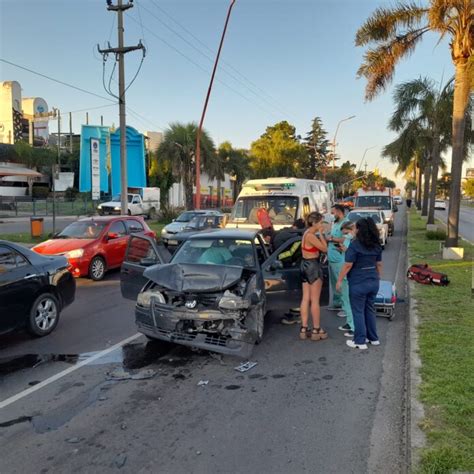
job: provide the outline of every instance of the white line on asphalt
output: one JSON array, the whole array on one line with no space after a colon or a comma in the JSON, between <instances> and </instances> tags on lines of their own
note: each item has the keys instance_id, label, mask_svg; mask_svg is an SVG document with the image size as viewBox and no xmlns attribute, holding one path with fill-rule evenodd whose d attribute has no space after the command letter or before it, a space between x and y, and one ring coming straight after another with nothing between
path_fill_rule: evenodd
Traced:
<instances>
[{"instance_id":1,"label":"white line on asphalt","mask_svg":"<svg viewBox=\"0 0 474 474\"><path fill-rule=\"evenodd\" d=\"M31 387L8 398L0 403L0 410L31 394L38 390L39 390L73 372L110 353L140 337L141 333L137 333L125 339L112 346L109 348L99 352L89 358L82 361L77 364L62 371Z\"/></svg>"}]
</instances>

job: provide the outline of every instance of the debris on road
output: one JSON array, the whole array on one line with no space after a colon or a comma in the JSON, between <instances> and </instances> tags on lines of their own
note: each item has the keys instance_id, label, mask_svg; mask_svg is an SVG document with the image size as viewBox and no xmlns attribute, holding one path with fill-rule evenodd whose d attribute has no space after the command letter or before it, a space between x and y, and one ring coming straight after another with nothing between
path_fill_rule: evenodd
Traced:
<instances>
[{"instance_id":1,"label":"debris on road","mask_svg":"<svg viewBox=\"0 0 474 474\"><path fill-rule=\"evenodd\" d=\"M127 429L127 425L125 422L120 425L121 430L125 430Z\"/></svg>"},{"instance_id":2,"label":"debris on road","mask_svg":"<svg viewBox=\"0 0 474 474\"><path fill-rule=\"evenodd\" d=\"M117 455L115 460L115 464L118 468L122 468L125 464L127 460L127 456L124 454L121 454Z\"/></svg>"},{"instance_id":3,"label":"debris on road","mask_svg":"<svg viewBox=\"0 0 474 474\"><path fill-rule=\"evenodd\" d=\"M243 363L236 367L234 369L242 373L247 371L253 368L257 365L257 362L252 362L248 361L244 363Z\"/></svg>"},{"instance_id":4,"label":"debris on road","mask_svg":"<svg viewBox=\"0 0 474 474\"><path fill-rule=\"evenodd\" d=\"M130 380L143 380L152 378L156 375L156 371L149 369L142 370L136 373L131 373L126 371L121 368L113 370L112 372L107 373L107 380L117 381Z\"/></svg>"},{"instance_id":5,"label":"debris on road","mask_svg":"<svg viewBox=\"0 0 474 474\"><path fill-rule=\"evenodd\" d=\"M197 385L199 386L203 386L208 385L209 381L210 380L200 380Z\"/></svg>"},{"instance_id":6,"label":"debris on road","mask_svg":"<svg viewBox=\"0 0 474 474\"><path fill-rule=\"evenodd\" d=\"M76 444L80 442L81 440L81 438L77 437L73 437L71 438L67 438L65 441L71 444Z\"/></svg>"}]
</instances>

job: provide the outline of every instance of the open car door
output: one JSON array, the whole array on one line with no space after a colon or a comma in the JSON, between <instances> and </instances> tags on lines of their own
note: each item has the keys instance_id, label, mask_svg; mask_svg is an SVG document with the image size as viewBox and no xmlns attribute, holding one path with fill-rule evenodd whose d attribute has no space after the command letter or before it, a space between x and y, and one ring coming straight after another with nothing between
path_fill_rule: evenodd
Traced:
<instances>
[{"instance_id":1,"label":"open car door","mask_svg":"<svg viewBox=\"0 0 474 474\"><path fill-rule=\"evenodd\" d=\"M135 234L130 237L120 274L121 292L123 297L129 299L136 300L138 294L148 280L143 275L145 269L151 266L161 264L167 263L171 260L171 255L163 245L158 245L154 238L141 234Z\"/></svg>"},{"instance_id":2,"label":"open car door","mask_svg":"<svg viewBox=\"0 0 474 474\"><path fill-rule=\"evenodd\" d=\"M283 244L274 252L270 256L265 262L262 267L266 293L268 310L286 310L293 307L297 307L301 304L302 290L302 284L300 272L300 266L302 257L301 246L301 235L289 240ZM327 260L325 256L321 258L324 277L320 301L320 306L327 306L329 303L329 274Z\"/></svg>"}]
</instances>

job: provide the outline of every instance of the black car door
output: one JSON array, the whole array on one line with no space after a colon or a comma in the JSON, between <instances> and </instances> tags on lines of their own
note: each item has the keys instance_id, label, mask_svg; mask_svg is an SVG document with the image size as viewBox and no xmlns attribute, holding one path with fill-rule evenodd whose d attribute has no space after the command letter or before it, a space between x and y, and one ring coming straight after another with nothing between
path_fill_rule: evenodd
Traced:
<instances>
[{"instance_id":1,"label":"black car door","mask_svg":"<svg viewBox=\"0 0 474 474\"><path fill-rule=\"evenodd\" d=\"M150 266L158 264L168 263L171 259L171 255L164 246L158 245L154 239L145 235L141 235L135 234L130 237L121 270L120 275L122 297L129 299L136 300L138 294L145 284L147 280L143 275L144 270Z\"/></svg>"},{"instance_id":2,"label":"black car door","mask_svg":"<svg viewBox=\"0 0 474 474\"><path fill-rule=\"evenodd\" d=\"M301 236L297 236L289 240L280 246L276 251L272 253L263 266L263 273L267 298L267 310L286 309L299 306L301 301L302 291L302 285L300 273L300 265L302 256L301 249ZM327 306L329 303L329 280L328 267L324 257L321 258L324 277L320 301L320 306Z\"/></svg>"},{"instance_id":3,"label":"black car door","mask_svg":"<svg viewBox=\"0 0 474 474\"><path fill-rule=\"evenodd\" d=\"M31 264L24 256L12 248L6 245L0 245L0 333L8 331L24 324L37 294L42 285L42 280L43 276L39 273L37 268Z\"/></svg>"}]
</instances>

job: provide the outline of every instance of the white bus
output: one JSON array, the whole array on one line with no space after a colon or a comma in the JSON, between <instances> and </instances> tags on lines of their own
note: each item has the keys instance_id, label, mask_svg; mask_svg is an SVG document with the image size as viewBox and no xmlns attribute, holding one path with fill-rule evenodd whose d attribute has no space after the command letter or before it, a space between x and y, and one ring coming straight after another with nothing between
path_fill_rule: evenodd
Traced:
<instances>
[{"instance_id":1,"label":"white bus","mask_svg":"<svg viewBox=\"0 0 474 474\"><path fill-rule=\"evenodd\" d=\"M317 211L325 215L329 215L332 204L332 194L326 183L322 181L305 179L276 177L272 178L250 180L245 183L236 201L230 218L225 227L232 228L260 228L257 215L260 209L266 210L275 230L292 225L296 218L305 218L310 212Z\"/></svg>"}]
</instances>

